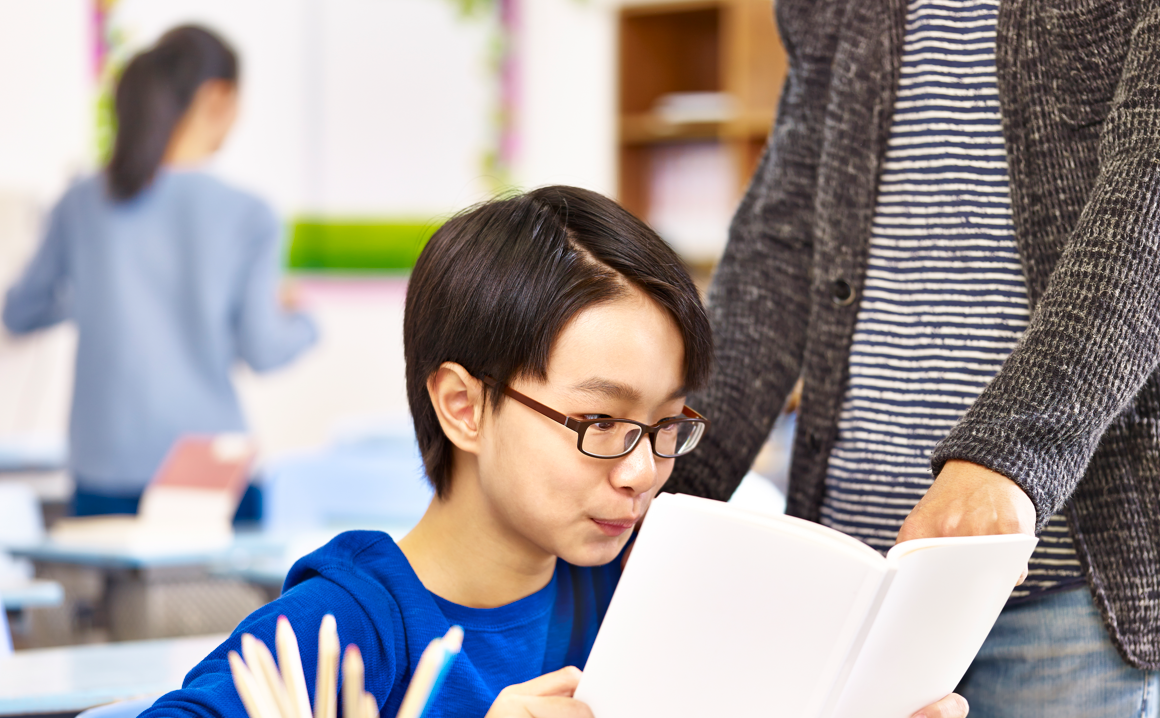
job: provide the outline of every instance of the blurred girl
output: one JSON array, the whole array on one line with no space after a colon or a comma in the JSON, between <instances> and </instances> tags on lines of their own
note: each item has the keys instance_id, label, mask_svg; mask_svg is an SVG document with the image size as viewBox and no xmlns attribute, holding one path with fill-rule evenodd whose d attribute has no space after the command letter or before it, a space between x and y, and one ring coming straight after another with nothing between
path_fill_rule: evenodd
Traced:
<instances>
[{"instance_id":1,"label":"blurred girl","mask_svg":"<svg viewBox=\"0 0 1160 718\"><path fill-rule=\"evenodd\" d=\"M70 432L70 466L76 481L76 514L135 512L140 495L174 441L182 434L244 431L245 423L229 373L239 358L259 372L286 363L315 341L315 328L305 315L284 312L277 301L280 222L261 199L224 184L196 168L218 150L233 125L237 110L238 61L234 52L212 32L188 25L168 32L150 49L134 57L124 71L115 94L118 128L112 157L104 172L74 184L51 212L45 238L21 279L8 291L2 321L14 333L30 332L71 319L79 332Z\"/></svg>"}]
</instances>

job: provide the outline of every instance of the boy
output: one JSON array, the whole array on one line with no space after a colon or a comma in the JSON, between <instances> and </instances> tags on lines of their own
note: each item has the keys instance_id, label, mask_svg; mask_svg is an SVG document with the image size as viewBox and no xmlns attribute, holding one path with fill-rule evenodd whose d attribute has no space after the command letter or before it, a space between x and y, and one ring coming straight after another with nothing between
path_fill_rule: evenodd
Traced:
<instances>
[{"instance_id":1,"label":"boy","mask_svg":"<svg viewBox=\"0 0 1160 718\"><path fill-rule=\"evenodd\" d=\"M426 716L550 717L591 716L588 708L571 697L620 574L620 557L635 526L670 473L675 457L694 450L708 423L683 403L687 393L705 384L712 358L709 324L693 284L675 254L644 224L601 195L573 188L550 187L482 205L451 220L432 237L416 264L408 289L404 325L408 396L425 468L437 494L417 527L396 545L385 533L349 531L300 561L291 570L282 596L245 619L232 636L187 675L184 689L160 698L147 715L245 715L232 683L226 658L246 631L272 646L276 619L286 614L300 637L305 675L314 676L317 657L313 637L324 613L334 613L341 642L358 644L366 665L366 684L384 716L395 715L423 648L455 623L466 629L463 649Z\"/></svg>"}]
</instances>

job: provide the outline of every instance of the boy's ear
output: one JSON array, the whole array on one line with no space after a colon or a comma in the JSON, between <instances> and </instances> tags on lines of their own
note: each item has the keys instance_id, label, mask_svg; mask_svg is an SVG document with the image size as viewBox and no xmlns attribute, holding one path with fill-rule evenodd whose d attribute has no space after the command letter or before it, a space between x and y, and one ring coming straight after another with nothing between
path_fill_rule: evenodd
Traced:
<instances>
[{"instance_id":1,"label":"boy's ear","mask_svg":"<svg viewBox=\"0 0 1160 718\"><path fill-rule=\"evenodd\" d=\"M474 454L478 453L479 433L484 407L484 385L457 362L444 362L429 378L427 384L428 393L443 432L456 447L466 452Z\"/></svg>"}]
</instances>

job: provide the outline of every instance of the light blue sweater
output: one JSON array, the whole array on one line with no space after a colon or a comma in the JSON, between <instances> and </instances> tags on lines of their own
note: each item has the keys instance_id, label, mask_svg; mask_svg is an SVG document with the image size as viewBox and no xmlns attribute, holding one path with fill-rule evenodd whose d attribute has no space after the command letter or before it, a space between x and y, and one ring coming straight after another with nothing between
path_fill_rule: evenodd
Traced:
<instances>
[{"instance_id":1,"label":"light blue sweater","mask_svg":"<svg viewBox=\"0 0 1160 718\"><path fill-rule=\"evenodd\" d=\"M14 333L31 332L69 319L77 324L79 338L70 429L70 465L87 490L120 495L140 493L179 434L245 430L245 421L229 374L239 359L259 371L285 364L317 339L314 325L305 315L285 313L276 302L281 229L277 218L264 202L199 171L162 171L149 187L129 202L115 203L106 196L103 176L91 177L72 186L51 212L44 241L19 281L8 292L3 312L3 323Z\"/></svg>"}]
</instances>

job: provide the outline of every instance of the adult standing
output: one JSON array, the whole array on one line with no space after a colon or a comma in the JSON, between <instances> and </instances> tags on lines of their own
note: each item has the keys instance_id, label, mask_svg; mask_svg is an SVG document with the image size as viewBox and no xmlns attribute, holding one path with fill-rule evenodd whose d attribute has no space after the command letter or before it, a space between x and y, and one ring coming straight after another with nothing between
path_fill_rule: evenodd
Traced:
<instances>
[{"instance_id":1,"label":"adult standing","mask_svg":"<svg viewBox=\"0 0 1160 718\"><path fill-rule=\"evenodd\" d=\"M896 538L1039 531L1042 538L1025 582L1014 595L959 690L979 715L1052 716L1156 715L1160 658L1160 252L1160 2L1128 0L778 0L777 15L791 67L766 154L740 208L709 297L718 347L717 374L695 403L715 423L701 452L678 463L666 489L724 498L739 484L799 374L804 385L790 479L788 513L835 526L885 550Z\"/></svg>"},{"instance_id":2,"label":"adult standing","mask_svg":"<svg viewBox=\"0 0 1160 718\"><path fill-rule=\"evenodd\" d=\"M166 33L155 46L133 58L124 70L115 94L118 126L113 153L106 171L75 183L52 210L44 240L20 280L8 291L2 321L14 333L31 332L69 319L77 324L79 336L70 429L70 466L76 481L75 511L78 515L134 512L143 490L175 440L183 434L244 431L245 423L229 373L240 359L259 371L285 364L317 339L310 318L279 307L277 267L282 229L266 202L219 181L198 168L221 146L237 115L237 56L219 37L201 27L183 26Z\"/></svg>"}]
</instances>

